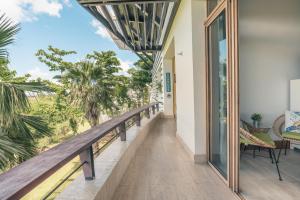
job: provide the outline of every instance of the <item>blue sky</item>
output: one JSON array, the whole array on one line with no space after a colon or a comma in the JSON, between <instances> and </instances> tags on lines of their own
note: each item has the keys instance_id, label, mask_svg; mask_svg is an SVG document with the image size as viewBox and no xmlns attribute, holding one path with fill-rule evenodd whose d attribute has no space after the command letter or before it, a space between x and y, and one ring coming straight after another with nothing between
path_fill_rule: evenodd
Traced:
<instances>
[{"instance_id":1,"label":"blue sky","mask_svg":"<svg viewBox=\"0 0 300 200\"><path fill-rule=\"evenodd\" d=\"M35 78L40 77L46 79L51 79L54 74L49 72L47 66L39 62L35 55L34 55L38 49L46 49L48 45L67 50L73 50L77 51L78 55L69 57L72 60L78 60L83 59L84 55L95 50L100 51L112 50L116 52L119 59L120 59L122 68L126 70L137 60L137 56L130 51L119 49L110 38L103 26L98 22L74 0L14 0L4 1L0 0L0 13L4 12L13 20L21 23L21 29L14 44L9 46L10 58L10 67L18 72L19 75L30 73Z\"/></svg>"}]
</instances>

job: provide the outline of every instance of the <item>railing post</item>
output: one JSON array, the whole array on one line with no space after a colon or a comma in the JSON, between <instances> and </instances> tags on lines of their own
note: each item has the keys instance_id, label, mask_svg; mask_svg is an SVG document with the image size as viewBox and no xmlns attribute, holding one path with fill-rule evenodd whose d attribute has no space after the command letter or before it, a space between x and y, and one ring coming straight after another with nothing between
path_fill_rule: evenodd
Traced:
<instances>
[{"instance_id":1,"label":"railing post","mask_svg":"<svg viewBox=\"0 0 300 200\"><path fill-rule=\"evenodd\" d=\"M159 103L157 103L156 106L157 112L159 112Z\"/></svg>"},{"instance_id":2,"label":"railing post","mask_svg":"<svg viewBox=\"0 0 300 200\"><path fill-rule=\"evenodd\" d=\"M148 108L145 110L145 114L148 119L150 119L150 108Z\"/></svg>"},{"instance_id":3,"label":"railing post","mask_svg":"<svg viewBox=\"0 0 300 200\"><path fill-rule=\"evenodd\" d=\"M136 126L139 126L137 127L141 126L141 116L139 112L135 117Z\"/></svg>"},{"instance_id":4,"label":"railing post","mask_svg":"<svg viewBox=\"0 0 300 200\"><path fill-rule=\"evenodd\" d=\"M94 163L93 150L92 146L90 146L90 147L79 154L81 162L82 163L86 162L85 163L83 166L83 172L86 180L93 180L95 177Z\"/></svg>"},{"instance_id":5,"label":"railing post","mask_svg":"<svg viewBox=\"0 0 300 200\"><path fill-rule=\"evenodd\" d=\"M126 126L125 122L122 122L119 126L119 130L120 134L119 132L121 140L122 141L126 141Z\"/></svg>"},{"instance_id":6,"label":"railing post","mask_svg":"<svg viewBox=\"0 0 300 200\"><path fill-rule=\"evenodd\" d=\"M155 105L152 106L152 112L154 116L155 113Z\"/></svg>"}]
</instances>

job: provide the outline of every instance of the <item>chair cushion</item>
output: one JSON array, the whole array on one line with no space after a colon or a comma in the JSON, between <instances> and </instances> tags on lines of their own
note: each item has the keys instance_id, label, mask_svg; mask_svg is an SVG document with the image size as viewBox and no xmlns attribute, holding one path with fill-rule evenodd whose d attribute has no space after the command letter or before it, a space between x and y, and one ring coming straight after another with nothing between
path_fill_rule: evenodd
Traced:
<instances>
[{"instance_id":1,"label":"chair cushion","mask_svg":"<svg viewBox=\"0 0 300 200\"><path fill-rule=\"evenodd\" d=\"M294 132L300 134L300 112L288 111L286 111L285 116L286 117L285 120L285 132Z\"/></svg>"},{"instance_id":2,"label":"chair cushion","mask_svg":"<svg viewBox=\"0 0 300 200\"><path fill-rule=\"evenodd\" d=\"M283 132L282 134L283 138L290 140L299 140L300 142L300 134L295 132Z\"/></svg>"},{"instance_id":3,"label":"chair cushion","mask_svg":"<svg viewBox=\"0 0 300 200\"><path fill-rule=\"evenodd\" d=\"M246 145L246 146L249 145L254 145L254 143L242 135L240 133L240 143Z\"/></svg>"},{"instance_id":4,"label":"chair cushion","mask_svg":"<svg viewBox=\"0 0 300 200\"><path fill-rule=\"evenodd\" d=\"M272 146L275 146L275 144L273 140L269 134L265 133L253 133L254 136L266 143Z\"/></svg>"}]
</instances>

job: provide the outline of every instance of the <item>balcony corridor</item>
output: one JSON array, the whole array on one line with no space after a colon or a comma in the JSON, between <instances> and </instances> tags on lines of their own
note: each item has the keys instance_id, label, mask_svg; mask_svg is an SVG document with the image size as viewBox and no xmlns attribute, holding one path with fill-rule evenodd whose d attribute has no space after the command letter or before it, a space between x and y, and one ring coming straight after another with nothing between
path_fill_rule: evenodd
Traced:
<instances>
[{"instance_id":1,"label":"balcony corridor","mask_svg":"<svg viewBox=\"0 0 300 200\"><path fill-rule=\"evenodd\" d=\"M176 138L175 123L174 119L161 119L149 134L145 141L138 150L136 154L115 193L113 200L232 200L237 199L233 194L217 176L208 165L199 165L195 164Z\"/></svg>"}]
</instances>

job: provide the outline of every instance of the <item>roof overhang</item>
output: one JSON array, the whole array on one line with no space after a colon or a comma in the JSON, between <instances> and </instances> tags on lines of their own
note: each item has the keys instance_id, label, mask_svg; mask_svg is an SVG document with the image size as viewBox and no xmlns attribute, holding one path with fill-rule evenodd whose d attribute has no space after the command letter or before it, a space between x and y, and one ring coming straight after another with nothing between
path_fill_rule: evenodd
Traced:
<instances>
[{"instance_id":1,"label":"roof overhang","mask_svg":"<svg viewBox=\"0 0 300 200\"><path fill-rule=\"evenodd\" d=\"M76 0L85 8L98 20L104 25L119 48L133 50L139 57L143 59L146 57L153 61L155 56L158 51L161 51L178 8L180 0Z\"/></svg>"}]
</instances>

